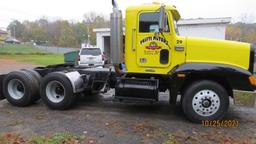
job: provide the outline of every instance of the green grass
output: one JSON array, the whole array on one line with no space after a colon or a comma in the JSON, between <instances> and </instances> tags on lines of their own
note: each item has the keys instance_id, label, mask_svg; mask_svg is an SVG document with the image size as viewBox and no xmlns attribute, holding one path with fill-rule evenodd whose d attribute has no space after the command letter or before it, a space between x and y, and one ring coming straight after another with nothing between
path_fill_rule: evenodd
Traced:
<instances>
[{"instance_id":1,"label":"green grass","mask_svg":"<svg viewBox=\"0 0 256 144\"><path fill-rule=\"evenodd\" d=\"M31 45L15 44L4 44L0 46L0 54L4 55L17 54L21 55L24 54L45 54L46 52L42 50L38 49Z\"/></svg>"},{"instance_id":2,"label":"green grass","mask_svg":"<svg viewBox=\"0 0 256 144\"><path fill-rule=\"evenodd\" d=\"M0 59L13 59L20 62L26 62L34 64L39 65L45 66L55 64L63 64L64 62L64 55L62 54L49 54L41 55L43 54L39 55L29 54L25 54L23 55L0 55Z\"/></svg>"},{"instance_id":3,"label":"green grass","mask_svg":"<svg viewBox=\"0 0 256 144\"><path fill-rule=\"evenodd\" d=\"M13 44L2 44L4 45L0 45L0 59L13 59L20 62L26 62L38 65L45 66L55 64L60 64L64 63L64 55L62 54L51 54L39 49L38 49L31 45Z\"/></svg>"},{"instance_id":4,"label":"green grass","mask_svg":"<svg viewBox=\"0 0 256 144\"><path fill-rule=\"evenodd\" d=\"M70 144L75 144L79 142L77 137L73 135L66 133L58 133L52 136L48 137L46 137L38 136L34 137L28 141L28 143L33 144L67 144L65 143Z\"/></svg>"}]
</instances>

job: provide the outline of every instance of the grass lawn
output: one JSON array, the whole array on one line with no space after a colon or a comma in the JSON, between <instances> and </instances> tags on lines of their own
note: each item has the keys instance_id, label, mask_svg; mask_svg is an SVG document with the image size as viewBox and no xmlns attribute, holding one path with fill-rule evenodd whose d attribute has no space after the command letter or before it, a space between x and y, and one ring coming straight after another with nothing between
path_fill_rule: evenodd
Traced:
<instances>
[{"instance_id":1,"label":"grass lawn","mask_svg":"<svg viewBox=\"0 0 256 144\"><path fill-rule=\"evenodd\" d=\"M38 49L31 45L14 44L1 44L0 47L0 54L4 55L3 54L9 55L7 54L39 54L46 53L45 51Z\"/></svg>"},{"instance_id":2,"label":"grass lawn","mask_svg":"<svg viewBox=\"0 0 256 144\"><path fill-rule=\"evenodd\" d=\"M55 64L60 64L64 63L64 55L62 54L53 54L37 55L30 54L27 54L23 55L0 55L0 59L14 59L20 62L27 62L39 65L45 66Z\"/></svg>"},{"instance_id":3,"label":"grass lawn","mask_svg":"<svg viewBox=\"0 0 256 144\"><path fill-rule=\"evenodd\" d=\"M27 62L39 65L45 66L55 64L60 64L64 63L64 55L62 54L50 54L42 50L38 49L31 45L13 44L2 44L4 45L0 45L0 59L12 59L16 60L20 62Z\"/></svg>"}]
</instances>

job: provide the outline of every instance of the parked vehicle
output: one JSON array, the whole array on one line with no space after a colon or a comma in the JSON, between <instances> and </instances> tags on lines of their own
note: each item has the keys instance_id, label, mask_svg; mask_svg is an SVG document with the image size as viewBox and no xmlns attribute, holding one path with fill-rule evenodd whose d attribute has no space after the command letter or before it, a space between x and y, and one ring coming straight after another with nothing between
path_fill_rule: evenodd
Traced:
<instances>
[{"instance_id":1,"label":"parked vehicle","mask_svg":"<svg viewBox=\"0 0 256 144\"><path fill-rule=\"evenodd\" d=\"M104 59L103 54L100 48L81 48L80 53L79 51L78 62L79 66L95 67L99 66L103 66L104 64Z\"/></svg>"},{"instance_id":2,"label":"parked vehicle","mask_svg":"<svg viewBox=\"0 0 256 144\"><path fill-rule=\"evenodd\" d=\"M10 44L19 44L22 43L18 40L14 38L7 38L5 41L5 43Z\"/></svg>"},{"instance_id":3,"label":"parked vehicle","mask_svg":"<svg viewBox=\"0 0 256 144\"><path fill-rule=\"evenodd\" d=\"M227 113L229 106L229 99L234 97L233 90L240 90L254 92L256 89L256 77L252 75L254 72L255 46L251 44L247 43L178 36L175 24L180 18L178 10L173 6L155 3L151 5L135 6L129 7L126 12L126 17L125 55L124 57L123 36L122 13L117 6L116 1L112 0L113 12L111 15L111 30L110 55L112 66L109 68L87 68L69 65L56 65L44 67L39 67L32 70L23 70L12 72L6 75L0 75L0 81L2 85L2 89L0 92L0 98L6 98L12 105L23 107L31 104L41 98L46 105L52 109L56 109L61 110L70 108L75 101L78 94L86 94L85 92L89 90L101 90L105 92L111 88L115 89L115 93L114 98L123 102L128 101L144 101L152 103L158 102L159 92L169 92L169 99L171 104L176 104L178 96L180 96L182 109L188 119L194 122L200 123L204 120L218 120L223 118ZM88 66L103 65L102 53L99 49L85 48L80 53L79 64Z\"/></svg>"}]
</instances>

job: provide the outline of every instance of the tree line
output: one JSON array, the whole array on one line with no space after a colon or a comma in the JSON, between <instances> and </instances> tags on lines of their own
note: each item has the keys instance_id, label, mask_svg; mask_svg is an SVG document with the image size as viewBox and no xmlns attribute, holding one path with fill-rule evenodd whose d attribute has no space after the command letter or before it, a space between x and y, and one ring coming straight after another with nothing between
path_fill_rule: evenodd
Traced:
<instances>
[{"instance_id":1,"label":"tree line","mask_svg":"<svg viewBox=\"0 0 256 144\"><path fill-rule=\"evenodd\" d=\"M80 47L82 42L88 41L88 32L90 35L90 43L95 46L96 42L96 34L92 32L94 28L100 28L109 27L110 23L104 16L93 12L84 15L84 20L81 22L72 22L65 20L61 20L51 21L46 18L42 18L38 20L34 21L23 21L21 22L17 20L12 21L8 26L7 29L11 34L14 37L24 42L34 42L38 44L57 46L66 47Z\"/></svg>"},{"instance_id":2,"label":"tree line","mask_svg":"<svg viewBox=\"0 0 256 144\"><path fill-rule=\"evenodd\" d=\"M252 24L239 22L234 24L229 24L226 29L226 39L229 40L245 42L252 43L256 44L256 23L254 24Z\"/></svg>"},{"instance_id":3,"label":"tree line","mask_svg":"<svg viewBox=\"0 0 256 144\"><path fill-rule=\"evenodd\" d=\"M11 35L20 40L24 42L30 42L32 41L38 44L42 44L55 46L68 47L80 47L82 42L88 39L88 32L90 35L90 41L92 45L96 45L96 35L93 31L94 28L105 28L110 26L110 21L106 19L103 15L98 14L94 12L91 12L84 15L84 20L81 22L72 22L65 20L61 20L51 21L46 18L42 18L38 20L34 21L25 21L21 22L17 20L12 21L9 25L7 29L10 31ZM229 24L226 29L226 39L229 40L245 42L252 43L256 43L256 23L248 23L238 22L233 24Z\"/></svg>"}]
</instances>

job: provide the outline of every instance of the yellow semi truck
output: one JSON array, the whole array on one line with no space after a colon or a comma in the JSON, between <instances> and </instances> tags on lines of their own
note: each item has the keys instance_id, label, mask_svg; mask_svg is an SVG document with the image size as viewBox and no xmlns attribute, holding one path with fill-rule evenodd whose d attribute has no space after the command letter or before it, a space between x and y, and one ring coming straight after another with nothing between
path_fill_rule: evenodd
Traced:
<instances>
[{"instance_id":1,"label":"yellow semi truck","mask_svg":"<svg viewBox=\"0 0 256 144\"><path fill-rule=\"evenodd\" d=\"M6 98L9 102L15 106L27 106L41 98L46 105L53 109L68 109L73 105L77 96L82 93L86 93L89 91L107 91L111 88L115 89L115 98L121 101L137 101L158 102L159 92L169 92L169 97L170 103L175 104L179 95L181 98L181 104L183 111L189 120L196 122L200 122L203 120L215 120L222 119L228 111L229 105L229 98L233 98L233 90L255 91L256 87L256 79L253 75L254 71L255 46L245 43L200 38L184 37L178 34L177 22L180 18L178 10L173 6L155 3L148 5L127 7L125 19L126 23L125 47L124 45L123 34L122 13L119 9L115 0L112 0L113 12L111 15L111 51L110 53L112 68L84 68L71 65L56 65L36 68L32 70L21 70L0 76L0 80L2 85L2 91L1 98Z\"/></svg>"}]
</instances>

